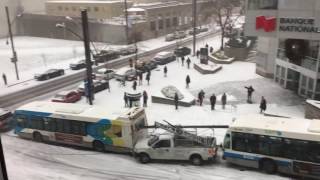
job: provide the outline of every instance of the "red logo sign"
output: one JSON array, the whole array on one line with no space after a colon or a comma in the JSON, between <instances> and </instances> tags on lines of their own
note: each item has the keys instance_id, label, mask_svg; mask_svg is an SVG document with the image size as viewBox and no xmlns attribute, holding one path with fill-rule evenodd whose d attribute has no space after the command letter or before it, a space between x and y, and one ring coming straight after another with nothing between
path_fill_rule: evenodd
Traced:
<instances>
[{"instance_id":1,"label":"red logo sign","mask_svg":"<svg viewBox=\"0 0 320 180\"><path fill-rule=\"evenodd\" d=\"M267 17L263 16L260 16L256 17L256 28L257 30L262 29L264 29L265 32L271 32L275 30L276 28L276 18L274 17Z\"/></svg>"}]
</instances>

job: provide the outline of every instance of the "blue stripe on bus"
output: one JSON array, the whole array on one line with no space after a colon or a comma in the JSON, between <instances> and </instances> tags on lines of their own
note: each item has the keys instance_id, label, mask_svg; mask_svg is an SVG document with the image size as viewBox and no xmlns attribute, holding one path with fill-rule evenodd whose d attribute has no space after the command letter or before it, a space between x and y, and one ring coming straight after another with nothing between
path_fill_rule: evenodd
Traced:
<instances>
[{"instance_id":1,"label":"blue stripe on bus","mask_svg":"<svg viewBox=\"0 0 320 180\"><path fill-rule=\"evenodd\" d=\"M37 116L48 117L53 113L40 112L30 111L20 110L16 110L15 113L15 115L23 115L32 116L30 115Z\"/></svg>"},{"instance_id":2,"label":"blue stripe on bus","mask_svg":"<svg viewBox=\"0 0 320 180\"><path fill-rule=\"evenodd\" d=\"M98 122L90 124L88 124L87 129L87 131L88 135L92 136L95 140L98 140L104 143L104 144L111 145L113 144L112 139L109 137L108 136L107 131L111 128L112 124L112 123L110 120L106 119L100 119Z\"/></svg>"},{"instance_id":3,"label":"blue stripe on bus","mask_svg":"<svg viewBox=\"0 0 320 180\"><path fill-rule=\"evenodd\" d=\"M250 155L246 155L235 153L228 152L224 152L224 157L228 157L233 158L241 159L253 161L258 161L262 158L260 157ZM291 166L291 162L279 160L273 160L278 164L276 165L283 166Z\"/></svg>"}]
</instances>

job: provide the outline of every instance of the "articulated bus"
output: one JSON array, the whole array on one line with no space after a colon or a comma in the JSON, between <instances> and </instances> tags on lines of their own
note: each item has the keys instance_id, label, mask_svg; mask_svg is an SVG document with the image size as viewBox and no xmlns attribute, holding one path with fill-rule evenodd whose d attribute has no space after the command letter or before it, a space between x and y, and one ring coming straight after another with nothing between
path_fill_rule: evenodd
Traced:
<instances>
[{"instance_id":1,"label":"articulated bus","mask_svg":"<svg viewBox=\"0 0 320 180\"><path fill-rule=\"evenodd\" d=\"M269 174L279 172L313 178L320 179L320 120L297 119L273 117L261 116L246 116L235 120L230 126L225 137L223 147L224 151L223 158L229 162L243 166L258 168Z\"/></svg>"},{"instance_id":2,"label":"articulated bus","mask_svg":"<svg viewBox=\"0 0 320 180\"><path fill-rule=\"evenodd\" d=\"M78 104L47 102L41 102L37 101L25 105L17 109L14 113L14 118L16 122L15 133L21 137L41 142L42 141L48 141L86 147L92 148L98 151L103 151L130 152L137 141L139 139L147 134L147 130L142 128L147 125L147 121L144 109L135 107L121 114L116 114L108 113L107 109L101 107Z\"/></svg>"}]
</instances>

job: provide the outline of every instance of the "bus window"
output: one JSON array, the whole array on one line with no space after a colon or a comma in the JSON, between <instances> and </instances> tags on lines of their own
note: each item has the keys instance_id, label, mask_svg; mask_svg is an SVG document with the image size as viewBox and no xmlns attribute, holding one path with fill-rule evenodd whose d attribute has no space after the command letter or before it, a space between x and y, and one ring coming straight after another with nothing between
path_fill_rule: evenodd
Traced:
<instances>
[{"instance_id":1,"label":"bus window","mask_svg":"<svg viewBox=\"0 0 320 180\"><path fill-rule=\"evenodd\" d=\"M71 121L65 120L63 120L63 132L65 133L69 133L67 134L71 133Z\"/></svg>"},{"instance_id":2,"label":"bus window","mask_svg":"<svg viewBox=\"0 0 320 180\"><path fill-rule=\"evenodd\" d=\"M224 139L224 143L223 147L226 149L230 149L231 145L230 147L231 140L230 142L230 134L226 134Z\"/></svg>"},{"instance_id":3,"label":"bus window","mask_svg":"<svg viewBox=\"0 0 320 180\"><path fill-rule=\"evenodd\" d=\"M74 121L70 121L71 123L71 130L72 134L80 135L81 134L80 131L80 122Z\"/></svg>"},{"instance_id":4,"label":"bus window","mask_svg":"<svg viewBox=\"0 0 320 180\"><path fill-rule=\"evenodd\" d=\"M23 115L18 115L17 117L16 115L17 126L24 128L27 127L27 117Z\"/></svg>"},{"instance_id":5,"label":"bus window","mask_svg":"<svg viewBox=\"0 0 320 180\"><path fill-rule=\"evenodd\" d=\"M233 150L240 151L246 151L246 149L244 139L243 133L239 133L233 132L232 135L232 143L233 147L232 145Z\"/></svg>"},{"instance_id":6,"label":"bus window","mask_svg":"<svg viewBox=\"0 0 320 180\"><path fill-rule=\"evenodd\" d=\"M87 135L86 128L86 123L84 122L80 122L80 135L85 136Z\"/></svg>"},{"instance_id":7,"label":"bus window","mask_svg":"<svg viewBox=\"0 0 320 180\"><path fill-rule=\"evenodd\" d=\"M31 128L33 129L44 130L44 126L43 119L41 117L35 116L31 116Z\"/></svg>"}]
</instances>

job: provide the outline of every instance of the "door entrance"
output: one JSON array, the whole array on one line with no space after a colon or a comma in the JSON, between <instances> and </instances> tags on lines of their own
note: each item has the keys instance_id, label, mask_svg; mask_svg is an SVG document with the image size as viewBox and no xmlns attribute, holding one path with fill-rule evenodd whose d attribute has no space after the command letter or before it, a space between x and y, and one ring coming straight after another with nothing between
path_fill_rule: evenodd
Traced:
<instances>
[{"instance_id":1,"label":"door entrance","mask_svg":"<svg viewBox=\"0 0 320 180\"><path fill-rule=\"evenodd\" d=\"M294 70L288 68L287 71L287 77L286 88L295 92L298 93L299 88L300 74L300 73Z\"/></svg>"}]
</instances>

